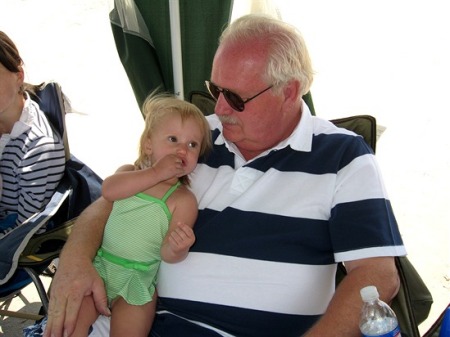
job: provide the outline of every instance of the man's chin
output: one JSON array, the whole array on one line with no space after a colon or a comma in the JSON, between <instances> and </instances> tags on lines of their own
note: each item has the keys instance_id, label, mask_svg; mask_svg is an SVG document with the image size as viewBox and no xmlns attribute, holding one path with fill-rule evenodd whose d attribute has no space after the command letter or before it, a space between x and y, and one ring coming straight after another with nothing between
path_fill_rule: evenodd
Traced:
<instances>
[{"instance_id":1,"label":"man's chin","mask_svg":"<svg viewBox=\"0 0 450 337\"><path fill-rule=\"evenodd\" d=\"M224 126L223 131L223 135L224 137L227 141L235 143L241 140L242 138L243 137L239 134L241 133L236 132L236 128L233 128L232 124L231 126L227 127Z\"/></svg>"}]
</instances>

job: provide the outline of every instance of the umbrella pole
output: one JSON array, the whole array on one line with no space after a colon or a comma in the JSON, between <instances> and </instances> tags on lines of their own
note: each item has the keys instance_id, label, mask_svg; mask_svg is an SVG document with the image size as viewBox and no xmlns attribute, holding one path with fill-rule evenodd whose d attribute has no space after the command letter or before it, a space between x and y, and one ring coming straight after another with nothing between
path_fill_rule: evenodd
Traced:
<instances>
[{"instance_id":1,"label":"umbrella pole","mask_svg":"<svg viewBox=\"0 0 450 337\"><path fill-rule=\"evenodd\" d=\"M179 0L169 0L170 18L171 39L172 53L173 76L174 80L174 92L178 99L184 100L183 77L182 55L181 40L180 24L179 5Z\"/></svg>"}]
</instances>

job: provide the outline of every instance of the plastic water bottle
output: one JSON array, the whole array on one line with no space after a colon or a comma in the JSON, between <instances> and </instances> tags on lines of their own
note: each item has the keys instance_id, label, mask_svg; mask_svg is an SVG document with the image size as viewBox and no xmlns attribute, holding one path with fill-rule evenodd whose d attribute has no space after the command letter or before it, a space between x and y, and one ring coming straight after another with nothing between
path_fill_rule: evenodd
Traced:
<instances>
[{"instance_id":1,"label":"plastic water bottle","mask_svg":"<svg viewBox=\"0 0 450 337\"><path fill-rule=\"evenodd\" d=\"M401 333L395 313L387 304L379 299L379 294L375 286L368 286L360 290L361 297L364 303L361 312L359 327L364 337L401 337Z\"/></svg>"}]
</instances>

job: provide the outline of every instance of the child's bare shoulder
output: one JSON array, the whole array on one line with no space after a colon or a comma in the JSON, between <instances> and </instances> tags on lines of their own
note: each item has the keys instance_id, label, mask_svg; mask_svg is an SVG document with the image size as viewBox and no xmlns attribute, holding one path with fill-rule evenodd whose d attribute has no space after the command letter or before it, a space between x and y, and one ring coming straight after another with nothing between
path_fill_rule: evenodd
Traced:
<instances>
[{"instance_id":1,"label":"child's bare shoulder","mask_svg":"<svg viewBox=\"0 0 450 337\"><path fill-rule=\"evenodd\" d=\"M186 215L186 212L190 212L193 210L197 211L198 205L197 200L195 196L185 185L181 185L169 198L167 201L168 206L172 213L178 213Z\"/></svg>"},{"instance_id":2,"label":"child's bare shoulder","mask_svg":"<svg viewBox=\"0 0 450 337\"><path fill-rule=\"evenodd\" d=\"M175 192L174 194L175 194L180 198L187 198L196 200L196 198L192 191L185 185L181 185Z\"/></svg>"},{"instance_id":3,"label":"child's bare shoulder","mask_svg":"<svg viewBox=\"0 0 450 337\"><path fill-rule=\"evenodd\" d=\"M115 171L117 172L121 172L132 171L136 170L136 167L132 164L126 164L121 166Z\"/></svg>"},{"instance_id":4,"label":"child's bare shoulder","mask_svg":"<svg viewBox=\"0 0 450 337\"><path fill-rule=\"evenodd\" d=\"M190 191L188 187L184 185L181 185L171 196L168 200L172 199L172 202L178 207L179 205L183 205L187 207L197 207L197 200L195 196L192 191Z\"/></svg>"}]
</instances>

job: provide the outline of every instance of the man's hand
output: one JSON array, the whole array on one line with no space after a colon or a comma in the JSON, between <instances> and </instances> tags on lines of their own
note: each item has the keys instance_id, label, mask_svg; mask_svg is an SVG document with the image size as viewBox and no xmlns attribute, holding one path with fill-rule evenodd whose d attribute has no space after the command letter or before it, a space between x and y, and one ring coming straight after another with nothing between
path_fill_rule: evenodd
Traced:
<instances>
[{"instance_id":1,"label":"man's hand","mask_svg":"<svg viewBox=\"0 0 450 337\"><path fill-rule=\"evenodd\" d=\"M107 300L104 285L102 280L90 261L80 261L71 266L61 266L57 271L53 280L50 294L51 300L49 305L48 320L44 334L44 337L52 337L69 336L74 330L77 320L80 307L84 296L92 296L94 300L97 310L104 315L111 315L107 305Z\"/></svg>"},{"instance_id":2,"label":"man's hand","mask_svg":"<svg viewBox=\"0 0 450 337\"><path fill-rule=\"evenodd\" d=\"M48 319L44 337L54 337L69 336L74 331L82 301L85 296L92 296L99 314L110 315L103 282L92 264L92 260L101 242L106 221L112 208L112 204L101 197L81 213L74 225L71 233L61 253L57 271L51 285Z\"/></svg>"}]
</instances>

